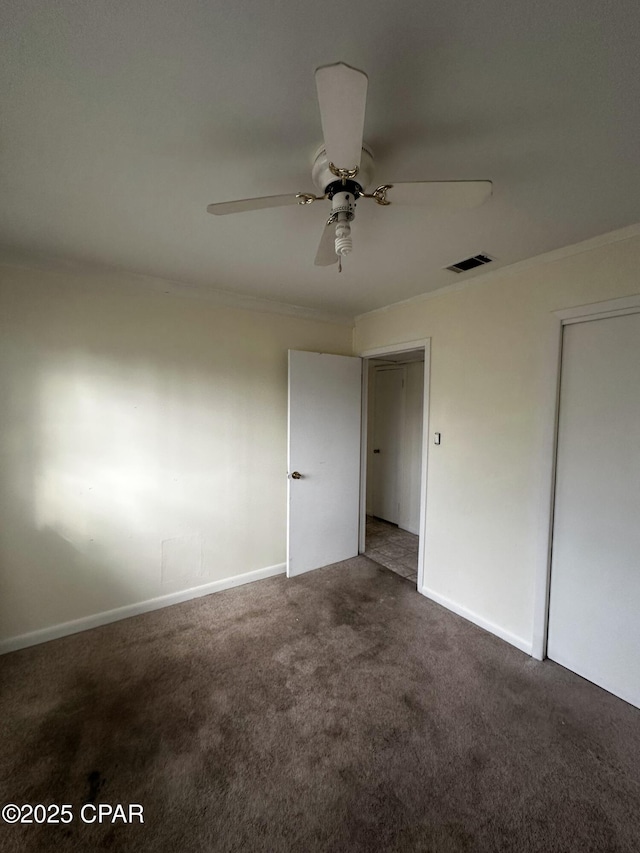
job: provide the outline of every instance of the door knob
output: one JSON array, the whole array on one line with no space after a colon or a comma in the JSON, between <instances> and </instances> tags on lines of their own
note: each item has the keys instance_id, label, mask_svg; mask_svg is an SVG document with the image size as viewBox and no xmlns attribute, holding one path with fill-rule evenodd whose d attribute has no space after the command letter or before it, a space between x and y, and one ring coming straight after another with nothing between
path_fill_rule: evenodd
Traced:
<instances>
[{"instance_id":1,"label":"door knob","mask_svg":"<svg viewBox=\"0 0 640 853\"><path fill-rule=\"evenodd\" d=\"M302 476L298 471L294 471L291 475L291 478L294 479L300 479L303 477Z\"/></svg>"}]
</instances>

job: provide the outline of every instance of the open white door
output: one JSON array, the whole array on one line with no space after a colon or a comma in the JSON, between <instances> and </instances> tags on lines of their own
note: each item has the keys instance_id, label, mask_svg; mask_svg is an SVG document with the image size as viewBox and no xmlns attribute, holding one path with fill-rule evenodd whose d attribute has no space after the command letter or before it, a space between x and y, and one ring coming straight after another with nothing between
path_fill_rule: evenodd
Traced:
<instances>
[{"instance_id":1,"label":"open white door","mask_svg":"<svg viewBox=\"0 0 640 853\"><path fill-rule=\"evenodd\" d=\"M289 403L287 577L290 577L355 556L358 552L361 418L361 358L289 350Z\"/></svg>"}]
</instances>

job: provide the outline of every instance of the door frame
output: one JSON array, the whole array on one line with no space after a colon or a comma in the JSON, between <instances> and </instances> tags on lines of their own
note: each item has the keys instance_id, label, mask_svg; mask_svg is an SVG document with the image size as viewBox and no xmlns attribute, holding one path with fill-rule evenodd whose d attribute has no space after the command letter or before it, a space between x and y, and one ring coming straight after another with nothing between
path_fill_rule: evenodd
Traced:
<instances>
[{"instance_id":1,"label":"door frame","mask_svg":"<svg viewBox=\"0 0 640 853\"><path fill-rule=\"evenodd\" d=\"M356 355L362 358L362 418L361 439L359 553L364 553L366 532L367 459L368 447L368 432L367 427L369 366L370 360L386 355L393 355L415 350L424 349L423 430L420 488L419 535L417 590L424 594L425 581L424 574L426 524L429 433L429 406L431 347L431 337L358 351Z\"/></svg>"},{"instance_id":2,"label":"door frame","mask_svg":"<svg viewBox=\"0 0 640 853\"><path fill-rule=\"evenodd\" d=\"M539 522L537 537L537 551L534 599L533 630L531 653L534 658L542 660L546 657L547 649L553 533L560 406L560 385L562 362L563 329L565 325L586 322L640 312L640 294L553 311L553 323L549 330L546 348L547 358L545 369L547 380L545 384L546 398L543 408L546 426L543 438L544 452L542 457L544 464L540 473L541 479Z\"/></svg>"}]
</instances>

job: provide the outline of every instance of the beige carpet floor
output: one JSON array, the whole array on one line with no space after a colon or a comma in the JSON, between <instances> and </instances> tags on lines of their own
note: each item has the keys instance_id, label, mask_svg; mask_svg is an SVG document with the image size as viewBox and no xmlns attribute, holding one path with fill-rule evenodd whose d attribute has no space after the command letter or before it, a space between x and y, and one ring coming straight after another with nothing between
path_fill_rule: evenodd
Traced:
<instances>
[{"instance_id":1,"label":"beige carpet floor","mask_svg":"<svg viewBox=\"0 0 640 853\"><path fill-rule=\"evenodd\" d=\"M75 819L68 825L10 825L0 822L0 849L6 853L38 851L117 851L143 853L219 851L435 851L503 851L635 853L640 849L640 712L551 662L540 663L420 596L407 581L362 556L290 581L280 576L4 656L0 661L0 802L72 804ZM83 824L78 817L83 804L142 804L145 824Z\"/></svg>"}]
</instances>

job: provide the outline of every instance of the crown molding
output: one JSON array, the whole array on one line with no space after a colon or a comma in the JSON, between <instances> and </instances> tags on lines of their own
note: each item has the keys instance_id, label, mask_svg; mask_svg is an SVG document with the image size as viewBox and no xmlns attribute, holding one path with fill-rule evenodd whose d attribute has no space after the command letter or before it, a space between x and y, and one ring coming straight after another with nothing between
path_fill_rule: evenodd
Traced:
<instances>
[{"instance_id":1,"label":"crown molding","mask_svg":"<svg viewBox=\"0 0 640 853\"><path fill-rule=\"evenodd\" d=\"M64 259L52 256L0 257L0 266L46 272L103 277L123 283L129 282L161 295L170 295L201 300L221 306L260 313L267 313L307 320L351 327L365 318L375 316L406 305L418 305L425 301L469 288L543 264L555 262L579 254L591 251L606 245L632 239L640 236L639 223L491 270L487 270L466 279L415 296L355 315L329 312L318 309L206 286L189 284L175 280Z\"/></svg>"},{"instance_id":2,"label":"crown molding","mask_svg":"<svg viewBox=\"0 0 640 853\"><path fill-rule=\"evenodd\" d=\"M353 315L340 314L235 292L212 288L202 285L193 285L175 280L156 277L130 271L90 265L53 257L14 258L10 257L0 258L0 267L58 274L67 273L75 277L88 276L96 281L108 279L119 284L129 284L162 295L170 295L199 300L226 307L261 313L267 313L332 324L352 327L354 323Z\"/></svg>"},{"instance_id":3,"label":"crown molding","mask_svg":"<svg viewBox=\"0 0 640 853\"><path fill-rule=\"evenodd\" d=\"M433 298L441 297L449 293L460 291L483 283L487 281L511 275L529 269L538 265L555 262L579 254L591 251L606 245L632 239L640 236L640 223L639 223L560 248L491 270L487 270L470 278L460 281L384 306L356 315L354 319L355 323L367 318L407 305L416 305Z\"/></svg>"}]
</instances>

